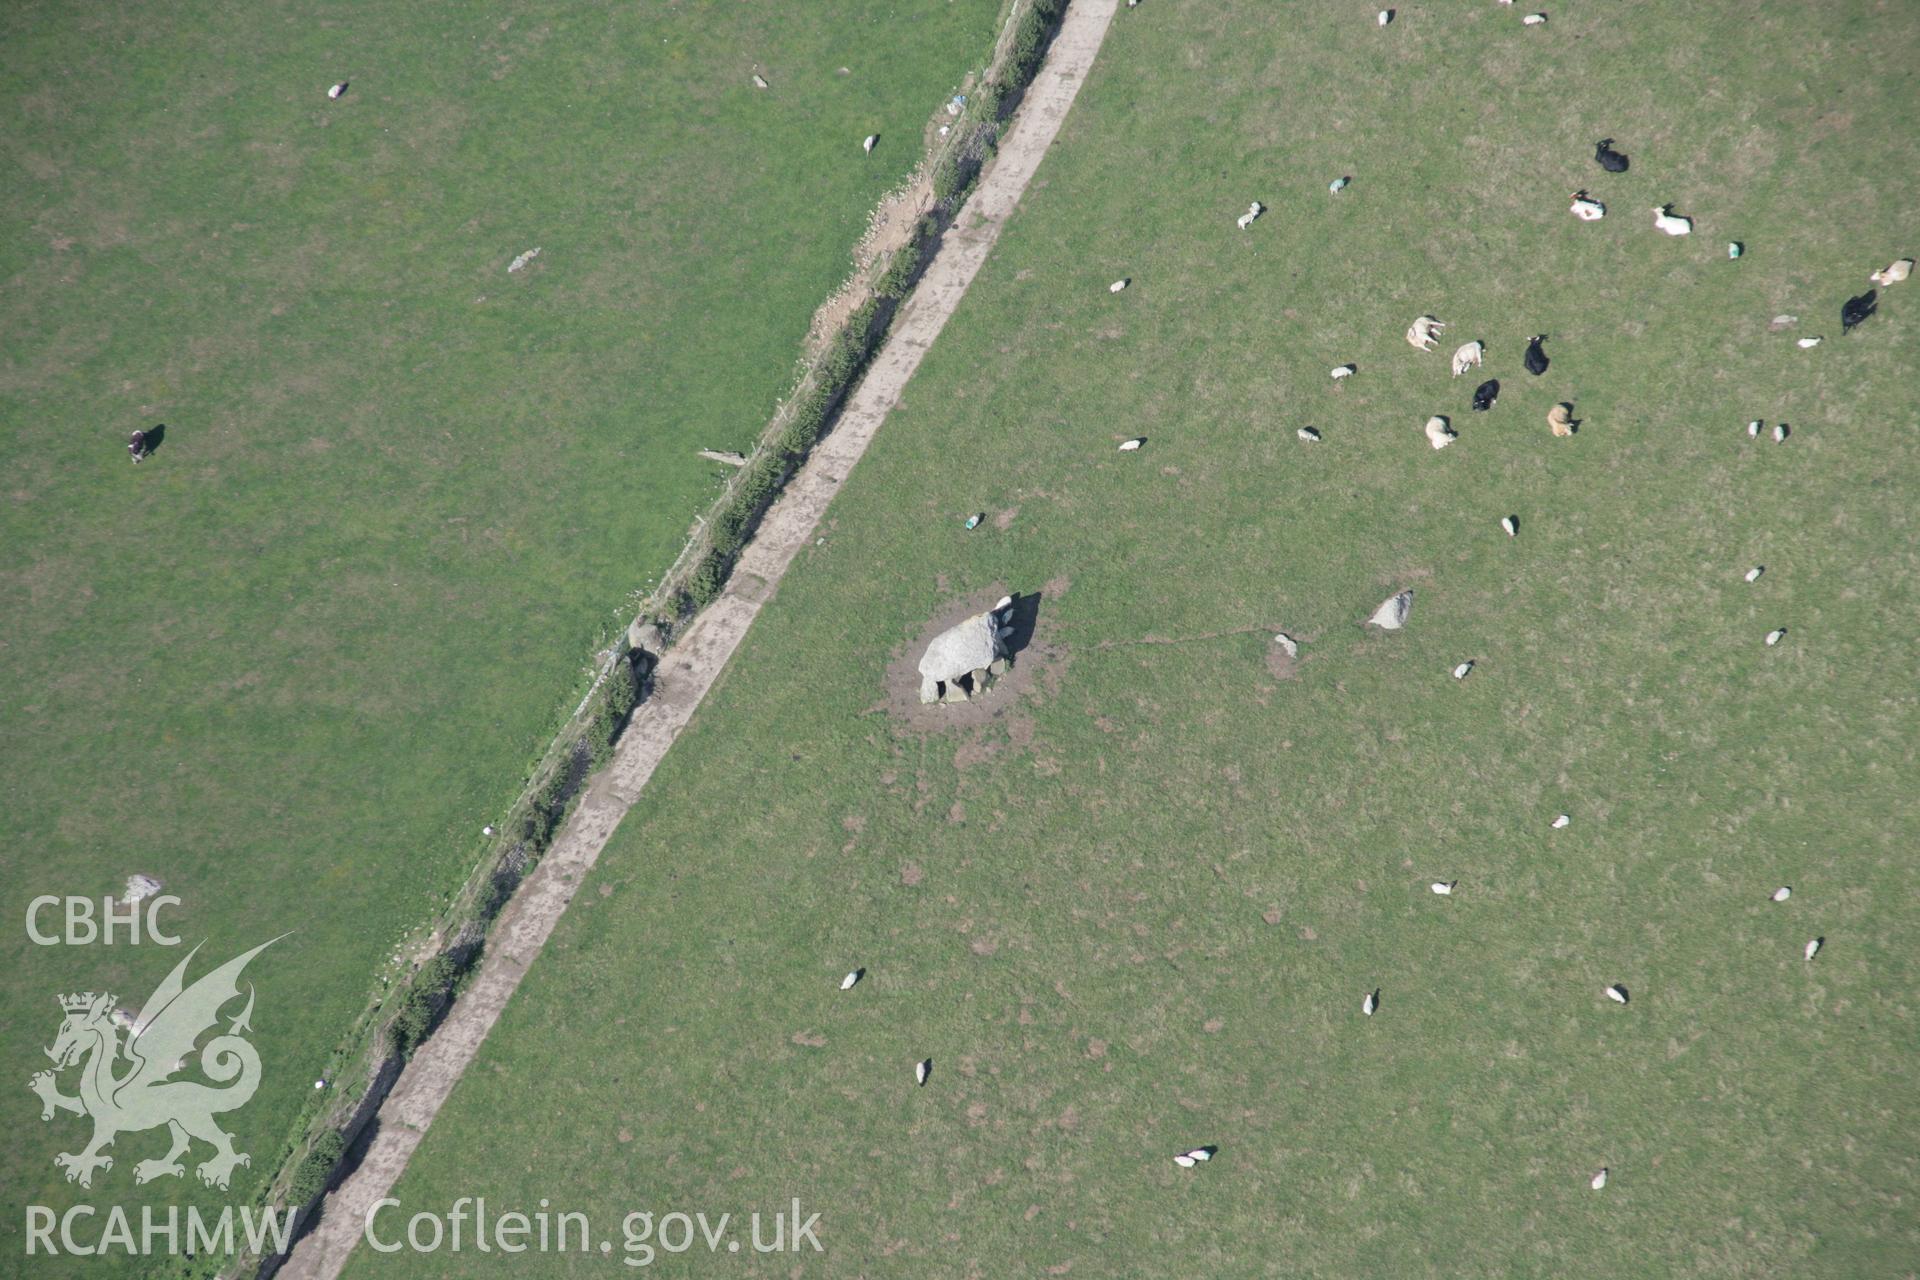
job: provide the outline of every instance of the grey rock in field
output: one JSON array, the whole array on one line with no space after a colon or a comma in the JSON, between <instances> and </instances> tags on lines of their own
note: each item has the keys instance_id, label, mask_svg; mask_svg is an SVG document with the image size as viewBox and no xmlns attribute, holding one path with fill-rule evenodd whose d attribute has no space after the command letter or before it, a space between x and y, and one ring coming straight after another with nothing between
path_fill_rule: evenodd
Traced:
<instances>
[{"instance_id":1,"label":"grey rock in field","mask_svg":"<svg viewBox=\"0 0 1920 1280\"><path fill-rule=\"evenodd\" d=\"M1010 669L1010 661L1004 657L995 660L987 666L987 671L990 676L998 677L1007 673Z\"/></svg>"},{"instance_id":2,"label":"grey rock in field","mask_svg":"<svg viewBox=\"0 0 1920 1280\"><path fill-rule=\"evenodd\" d=\"M1397 594L1382 603L1368 620L1368 624L1387 630L1400 630L1409 618L1414 597L1413 589L1408 589Z\"/></svg>"},{"instance_id":3,"label":"grey rock in field","mask_svg":"<svg viewBox=\"0 0 1920 1280\"><path fill-rule=\"evenodd\" d=\"M919 698L924 703L968 701L971 695L981 693L994 674L993 667L1011 660L1004 644L1011 632L1012 598L1008 597L992 609L968 618L933 639L916 668L923 678Z\"/></svg>"},{"instance_id":4,"label":"grey rock in field","mask_svg":"<svg viewBox=\"0 0 1920 1280\"><path fill-rule=\"evenodd\" d=\"M1786 329L1798 323L1799 317L1784 313L1774 316L1769 324L1769 330L1776 332Z\"/></svg>"},{"instance_id":5,"label":"grey rock in field","mask_svg":"<svg viewBox=\"0 0 1920 1280\"><path fill-rule=\"evenodd\" d=\"M1298 643L1286 633L1277 633L1274 638L1274 642L1291 658L1297 657L1298 651Z\"/></svg>"},{"instance_id":6,"label":"grey rock in field","mask_svg":"<svg viewBox=\"0 0 1920 1280\"><path fill-rule=\"evenodd\" d=\"M541 254L541 247L535 247L518 255L513 259L508 268L508 273L516 273L522 270Z\"/></svg>"},{"instance_id":7,"label":"grey rock in field","mask_svg":"<svg viewBox=\"0 0 1920 1280\"><path fill-rule=\"evenodd\" d=\"M703 448L697 451L699 457L726 465L737 467L746 466L747 460L743 454L733 451L707 449Z\"/></svg>"},{"instance_id":8,"label":"grey rock in field","mask_svg":"<svg viewBox=\"0 0 1920 1280\"><path fill-rule=\"evenodd\" d=\"M752 76L752 82L755 87L761 89L766 89L770 87L769 82L756 72Z\"/></svg>"},{"instance_id":9,"label":"grey rock in field","mask_svg":"<svg viewBox=\"0 0 1920 1280\"><path fill-rule=\"evenodd\" d=\"M159 893L163 886L159 880L143 873L136 873L128 878L122 901L126 903L137 903Z\"/></svg>"}]
</instances>

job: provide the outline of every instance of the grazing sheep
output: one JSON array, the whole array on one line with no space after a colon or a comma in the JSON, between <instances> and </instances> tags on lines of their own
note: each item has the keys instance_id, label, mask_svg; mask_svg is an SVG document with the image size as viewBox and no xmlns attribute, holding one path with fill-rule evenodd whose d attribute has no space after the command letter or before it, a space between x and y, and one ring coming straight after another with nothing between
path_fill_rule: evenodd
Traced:
<instances>
[{"instance_id":1,"label":"grazing sheep","mask_svg":"<svg viewBox=\"0 0 1920 1280\"><path fill-rule=\"evenodd\" d=\"M1528 346L1524 358L1524 364L1528 372L1535 376L1544 375L1550 363L1541 346L1547 335L1535 335L1528 339Z\"/></svg>"},{"instance_id":2,"label":"grazing sheep","mask_svg":"<svg viewBox=\"0 0 1920 1280\"><path fill-rule=\"evenodd\" d=\"M1497 379L1488 379L1479 385L1475 390L1471 406L1473 411L1488 411L1497 400L1500 389L1500 385Z\"/></svg>"},{"instance_id":3,"label":"grazing sheep","mask_svg":"<svg viewBox=\"0 0 1920 1280\"><path fill-rule=\"evenodd\" d=\"M866 136L863 142L863 152L869 155L874 149L879 139L880 135L876 133Z\"/></svg>"},{"instance_id":4,"label":"grazing sheep","mask_svg":"<svg viewBox=\"0 0 1920 1280\"><path fill-rule=\"evenodd\" d=\"M1629 169L1629 160L1627 156L1614 150L1612 146L1613 138L1605 138L1596 143L1594 159L1603 169L1611 173L1623 173Z\"/></svg>"},{"instance_id":5,"label":"grazing sheep","mask_svg":"<svg viewBox=\"0 0 1920 1280\"><path fill-rule=\"evenodd\" d=\"M1841 314L1844 335L1873 315L1877 309L1877 290L1870 290L1865 293L1849 299L1843 306Z\"/></svg>"},{"instance_id":6,"label":"grazing sheep","mask_svg":"<svg viewBox=\"0 0 1920 1280\"><path fill-rule=\"evenodd\" d=\"M1627 1004L1630 998L1628 991L1623 985L1615 983L1605 988L1605 994L1611 999L1618 1003Z\"/></svg>"},{"instance_id":7,"label":"grazing sheep","mask_svg":"<svg viewBox=\"0 0 1920 1280\"><path fill-rule=\"evenodd\" d=\"M1406 332L1406 340L1415 347L1423 351L1431 350L1438 340L1437 334L1447 326L1431 315L1421 315L1411 324Z\"/></svg>"},{"instance_id":8,"label":"grazing sheep","mask_svg":"<svg viewBox=\"0 0 1920 1280\"><path fill-rule=\"evenodd\" d=\"M1583 189L1571 194L1570 212L1583 221L1597 221L1604 218L1606 210L1603 203L1592 198Z\"/></svg>"},{"instance_id":9,"label":"grazing sheep","mask_svg":"<svg viewBox=\"0 0 1920 1280\"><path fill-rule=\"evenodd\" d=\"M1248 229L1251 225L1265 210L1265 206L1256 200L1251 202L1248 211L1237 219L1237 227L1243 231Z\"/></svg>"},{"instance_id":10,"label":"grazing sheep","mask_svg":"<svg viewBox=\"0 0 1920 1280\"><path fill-rule=\"evenodd\" d=\"M1331 369L1330 376L1333 380L1338 381L1352 376L1357 370L1357 366L1353 364L1347 364Z\"/></svg>"},{"instance_id":11,"label":"grazing sheep","mask_svg":"<svg viewBox=\"0 0 1920 1280\"><path fill-rule=\"evenodd\" d=\"M1191 1155L1184 1153L1174 1155L1173 1159L1177 1166L1184 1168L1192 1168L1197 1163Z\"/></svg>"},{"instance_id":12,"label":"grazing sheep","mask_svg":"<svg viewBox=\"0 0 1920 1280\"><path fill-rule=\"evenodd\" d=\"M1580 422L1572 417L1572 404L1563 402L1550 409L1547 415L1547 421L1553 435L1557 437L1568 437L1574 434Z\"/></svg>"},{"instance_id":13,"label":"grazing sheep","mask_svg":"<svg viewBox=\"0 0 1920 1280\"><path fill-rule=\"evenodd\" d=\"M1771 900L1776 903L1786 901L1792 896L1792 890L1790 886L1782 886L1775 890L1771 896Z\"/></svg>"},{"instance_id":14,"label":"grazing sheep","mask_svg":"<svg viewBox=\"0 0 1920 1280\"><path fill-rule=\"evenodd\" d=\"M1824 945L1824 937L1817 937L1807 942L1804 948L1804 958L1810 962Z\"/></svg>"},{"instance_id":15,"label":"grazing sheep","mask_svg":"<svg viewBox=\"0 0 1920 1280\"><path fill-rule=\"evenodd\" d=\"M1145 442L1145 437L1127 440L1118 446L1118 451L1126 452L1135 451L1142 447Z\"/></svg>"},{"instance_id":16,"label":"grazing sheep","mask_svg":"<svg viewBox=\"0 0 1920 1280\"><path fill-rule=\"evenodd\" d=\"M1430 889L1433 894L1443 896L1450 896L1457 881L1450 882L1434 882L1430 884Z\"/></svg>"},{"instance_id":17,"label":"grazing sheep","mask_svg":"<svg viewBox=\"0 0 1920 1280\"><path fill-rule=\"evenodd\" d=\"M865 972L864 968L858 968L846 974L840 985L841 991L849 990L861 980Z\"/></svg>"},{"instance_id":18,"label":"grazing sheep","mask_svg":"<svg viewBox=\"0 0 1920 1280\"><path fill-rule=\"evenodd\" d=\"M1764 424L1762 420L1751 420L1747 425L1747 433L1750 438L1757 438Z\"/></svg>"},{"instance_id":19,"label":"grazing sheep","mask_svg":"<svg viewBox=\"0 0 1920 1280\"><path fill-rule=\"evenodd\" d=\"M1113 282L1109 287L1109 293L1116 294L1126 289L1130 283L1130 278L1122 278Z\"/></svg>"},{"instance_id":20,"label":"grazing sheep","mask_svg":"<svg viewBox=\"0 0 1920 1280\"><path fill-rule=\"evenodd\" d=\"M932 1070L933 1060L929 1058L916 1064L915 1069L916 1084L923 1087L928 1081Z\"/></svg>"},{"instance_id":21,"label":"grazing sheep","mask_svg":"<svg viewBox=\"0 0 1920 1280\"><path fill-rule=\"evenodd\" d=\"M1766 634L1765 643L1768 647L1776 646L1784 637L1787 633L1787 628L1778 628Z\"/></svg>"},{"instance_id":22,"label":"grazing sheep","mask_svg":"<svg viewBox=\"0 0 1920 1280\"><path fill-rule=\"evenodd\" d=\"M1451 361L1452 376L1459 377L1469 369L1481 366L1484 353L1484 345L1478 339L1463 345L1456 350Z\"/></svg>"},{"instance_id":23,"label":"grazing sheep","mask_svg":"<svg viewBox=\"0 0 1920 1280\"><path fill-rule=\"evenodd\" d=\"M1772 437L1776 443L1783 443L1790 434L1790 426L1783 422L1775 424L1772 433Z\"/></svg>"},{"instance_id":24,"label":"grazing sheep","mask_svg":"<svg viewBox=\"0 0 1920 1280\"><path fill-rule=\"evenodd\" d=\"M1368 994L1363 1001L1363 1013L1370 1017L1376 1012L1379 1005L1379 992L1377 988Z\"/></svg>"},{"instance_id":25,"label":"grazing sheep","mask_svg":"<svg viewBox=\"0 0 1920 1280\"><path fill-rule=\"evenodd\" d=\"M1512 515L1501 517L1500 526L1509 537L1517 537L1518 525L1517 517Z\"/></svg>"},{"instance_id":26,"label":"grazing sheep","mask_svg":"<svg viewBox=\"0 0 1920 1280\"><path fill-rule=\"evenodd\" d=\"M1368 620L1368 625L1377 626L1384 630L1397 630L1402 628L1409 617L1414 598L1414 590L1408 589L1395 595L1380 605Z\"/></svg>"},{"instance_id":27,"label":"grazing sheep","mask_svg":"<svg viewBox=\"0 0 1920 1280\"><path fill-rule=\"evenodd\" d=\"M1384 27L1390 23L1394 15L1394 11L1390 9L1380 10L1377 16L1377 26Z\"/></svg>"},{"instance_id":28,"label":"grazing sheep","mask_svg":"<svg viewBox=\"0 0 1920 1280\"><path fill-rule=\"evenodd\" d=\"M1474 669L1476 663L1472 660L1468 660L1457 665L1452 672L1453 679L1462 680Z\"/></svg>"},{"instance_id":29,"label":"grazing sheep","mask_svg":"<svg viewBox=\"0 0 1920 1280\"><path fill-rule=\"evenodd\" d=\"M1322 438L1321 433L1316 429L1310 426L1306 426L1298 429L1296 433L1299 439L1308 442L1319 442Z\"/></svg>"},{"instance_id":30,"label":"grazing sheep","mask_svg":"<svg viewBox=\"0 0 1920 1280\"><path fill-rule=\"evenodd\" d=\"M349 82L343 81L331 86L327 92L327 95L330 100L339 100L349 88Z\"/></svg>"},{"instance_id":31,"label":"grazing sheep","mask_svg":"<svg viewBox=\"0 0 1920 1280\"><path fill-rule=\"evenodd\" d=\"M1802 349L1811 349L1820 345L1823 339L1821 336L1815 336L1798 339L1796 344Z\"/></svg>"},{"instance_id":32,"label":"grazing sheep","mask_svg":"<svg viewBox=\"0 0 1920 1280\"><path fill-rule=\"evenodd\" d=\"M1425 423L1424 431L1433 449L1438 450L1448 447L1457 437L1457 433L1450 426L1447 418L1440 415L1434 415Z\"/></svg>"},{"instance_id":33,"label":"grazing sheep","mask_svg":"<svg viewBox=\"0 0 1920 1280\"><path fill-rule=\"evenodd\" d=\"M1570 815L1563 813L1557 816L1550 825L1555 830L1566 828L1570 823Z\"/></svg>"},{"instance_id":34,"label":"grazing sheep","mask_svg":"<svg viewBox=\"0 0 1920 1280\"><path fill-rule=\"evenodd\" d=\"M1342 176L1329 183L1329 192L1336 194L1343 190L1350 184L1351 180L1350 176Z\"/></svg>"},{"instance_id":35,"label":"grazing sheep","mask_svg":"<svg viewBox=\"0 0 1920 1280\"><path fill-rule=\"evenodd\" d=\"M1210 1161L1215 1149L1211 1147L1203 1147L1193 1149L1185 1153L1187 1157L1196 1162L1202 1163Z\"/></svg>"},{"instance_id":36,"label":"grazing sheep","mask_svg":"<svg viewBox=\"0 0 1920 1280\"><path fill-rule=\"evenodd\" d=\"M1691 219L1669 213L1672 206L1668 204L1654 209L1656 228L1671 236L1684 236L1690 234L1692 227Z\"/></svg>"},{"instance_id":37,"label":"grazing sheep","mask_svg":"<svg viewBox=\"0 0 1920 1280\"><path fill-rule=\"evenodd\" d=\"M1764 573L1765 569L1764 565L1756 565L1747 572L1745 576L1745 581L1751 583L1755 581Z\"/></svg>"},{"instance_id":38,"label":"grazing sheep","mask_svg":"<svg viewBox=\"0 0 1920 1280\"><path fill-rule=\"evenodd\" d=\"M1593 1176L1590 1182L1590 1187L1597 1191L1602 1189L1607 1185L1608 1169L1604 1167Z\"/></svg>"},{"instance_id":39,"label":"grazing sheep","mask_svg":"<svg viewBox=\"0 0 1920 1280\"><path fill-rule=\"evenodd\" d=\"M1538 12L1522 17L1523 25L1534 26L1544 25L1548 19L1547 14Z\"/></svg>"},{"instance_id":40,"label":"grazing sheep","mask_svg":"<svg viewBox=\"0 0 1920 1280\"><path fill-rule=\"evenodd\" d=\"M1871 274L1869 278L1872 284L1883 287L1908 279L1915 264L1912 258L1896 261L1883 270Z\"/></svg>"},{"instance_id":41,"label":"grazing sheep","mask_svg":"<svg viewBox=\"0 0 1920 1280\"><path fill-rule=\"evenodd\" d=\"M751 77L752 84L757 88L762 89L766 89L770 87L769 82L756 72Z\"/></svg>"}]
</instances>

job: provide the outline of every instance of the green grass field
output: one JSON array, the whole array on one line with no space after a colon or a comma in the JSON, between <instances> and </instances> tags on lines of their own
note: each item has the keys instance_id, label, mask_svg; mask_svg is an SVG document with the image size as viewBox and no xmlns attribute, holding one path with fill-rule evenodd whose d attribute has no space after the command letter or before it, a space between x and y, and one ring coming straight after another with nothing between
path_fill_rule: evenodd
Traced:
<instances>
[{"instance_id":1,"label":"green grass field","mask_svg":"<svg viewBox=\"0 0 1920 1280\"><path fill-rule=\"evenodd\" d=\"M998 0L913 5L847 0L830 7L651 3L623 6L166 4L96 10L29 2L0 11L0 107L12 124L0 146L0 455L0 643L5 754L0 953L17 976L0 998L0 1068L20 1137L0 1158L9 1203L73 1203L50 1158L79 1141L71 1118L44 1127L24 1083L59 1024L56 993L106 986L137 1003L178 959L159 949L37 948L20 927L32 895L118 893L131 872L154 874L186 903L173 922L214 964L281 931L298 931L256 962L264 1089L239 1120L259 1178L401 932L431 917L480 856L482 823L496 821L580 690L594 649L631 615L627 597L666 567L719 478L697 447L748 448L790 382L810 315L844 277L870 209L919 160L923 124L992 45ZM137 1197L124 1170L158 1134L120 1143L121 1168L91 1196ZM128 465L127 433L163 421L167 433L150 462ZM20 1215L7 1212L0 1247L14 1254ZM245 1198L226 1197L163 1185L164 1200ZM507 263L537 245L542 254L517 275Z\"/></svg>"},{"instance_id":2,"label":"green grass field","mask_svg":"<svg viewBox=\"0 0 1920 1280\"><path fill-rule=\"evenodd\" d=\"M1496 5L1411 5L1383 32L1366 6L1234 3L1124 9L1035 191L808 551L636 808L397 1188L405 1215L484 1195L491 1210L580 1209L617 1248L622 1213L771 1211L796 1196L820 1218L821 1255L658 1258L669 1275L1853 1277L1907 1275L1918 1257L1915 984L1915 359L1920 283L1894 286L1876 318L1843 339L1837 311L1872 270L1913 251L1920 39L1897 5L1571 3L1538 30ZM916 734L885 709L884 670L940 611L1006 590L1043 592L1035 685L985 728ZM619 1258L362 1250L350 1276L612 1275ZM1490 414L1472 413L1446 352L1479 337L1504 393ZM1418 590L1410 627L1390 636L1357 625L1392 590ZM1417 355L1400 334L1423 311L1449 322L1442 353ZM1658 235L1649 209L1670 200L1697 223L1688 240ZM1584 185L1611 207L1599 225L1571 219L1565 193ZM1268 665L1277 628L1303 641L1290 677ZM1607 134L1634 160L1617 178L1590 159ZM1524 338L1549 333L1547 375L1521 371ZM1544 412L1573 400L1580 434L1552 439ZM1434 453L1419 426L1438 411L1462 436ZM1792 423L1787 444L1747 440L1749 418ZM1170 1156L1204 1143L1220 1154L1192 1171ZM1244 235L1232 222L1253 198L1271 207Z\"/></svg>"}]
</instances>

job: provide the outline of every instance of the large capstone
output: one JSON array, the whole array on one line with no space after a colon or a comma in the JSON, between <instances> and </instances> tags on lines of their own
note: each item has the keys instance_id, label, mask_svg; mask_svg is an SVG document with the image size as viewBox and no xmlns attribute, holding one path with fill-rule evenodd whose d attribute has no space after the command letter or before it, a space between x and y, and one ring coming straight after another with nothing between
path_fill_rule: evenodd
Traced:
<instances>
[{"instance_id":1,"label":"large capstone","mask_svg":"<svg viewBox=\"0 0 1920 1280\"><path fill-rule=\"evenodd\" d=\"M922 703L965 701L982 692L992 676L1005 672L1010 656L1005 645L1011 633L1012 600L1010 596L988 611L970 617L933 639L917 666L922 679L920 698Z\"/></svg>"}]
</instances>

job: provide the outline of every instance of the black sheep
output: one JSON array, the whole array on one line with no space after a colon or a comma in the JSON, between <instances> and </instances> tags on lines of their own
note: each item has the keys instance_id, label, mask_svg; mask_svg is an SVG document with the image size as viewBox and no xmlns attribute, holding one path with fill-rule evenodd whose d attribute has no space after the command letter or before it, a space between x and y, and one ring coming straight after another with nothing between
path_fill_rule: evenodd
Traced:
<instances>
[{"instance_id":1,"label":"black sheep","mask_svg":"<svg viewBox=\"0 0 1920 1280\"><path fill-rule=\"evenodd\" d=\"M1629 169L1629 160L1627 156L1612 149L1612 138L1605 138L1596 143L1594 159L1603 169L1611 173L1623 173Z\"/></svg>"},{"instance_id":2,"label":"black sheep","mask_svg":"<svg viewBox=\"0 0 1920 1280\"><path fill-rule=\"evenodd\" d=\"M1541 347L1546 335L1537 335L1530 338L1524 361L1525 366L1529 373L1537 376L1545 373L1549 365L1549 361Z\"/></svg>"},{"instance_id":3,"label":"black sheep","mask_svg":"<svg viewBox=\"0 0 1920 1280\"><path fill-rule=\"evenodd\" d=\"M1841 314L1843 334L1862 323L1877 310L1877 290L1870 290L1865 293L1851 298L1844 304Z\"/></svg>"},{"instance_id":4,"label":"black sheep","mask_svg":"<svg viewBox=\"0 0 1920 1280\"><path fill-rule=\"evenodd\" d=\"M1497 399L1500 387L1498 381L1494 379L1489 379L1478 386L1474 393L1471 409L1478 411L1485 411L1491 408Z\"/></svg>"}]
</instances>

